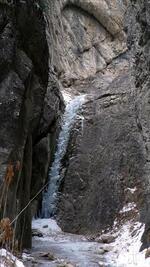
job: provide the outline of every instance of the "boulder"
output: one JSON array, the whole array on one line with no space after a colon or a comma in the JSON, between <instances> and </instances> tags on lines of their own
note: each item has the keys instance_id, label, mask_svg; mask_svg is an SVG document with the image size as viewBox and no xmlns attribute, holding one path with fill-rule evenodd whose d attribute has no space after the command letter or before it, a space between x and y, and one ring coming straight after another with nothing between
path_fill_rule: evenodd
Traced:
<instances>
[{"instance_id":1,"label":"boulder","mask_svg":"<svg viewBox=\"0 0 150 267\"><path fill-rule=\"evenodd\" d=\"M95 242L96 241L100 243L107 243L107 244L111 243L115 241L115 237L113 235L109 234L102 234L100 237L96 238ZM103 248L106 249L106 247Z\"/></svg>"}]
</instances>

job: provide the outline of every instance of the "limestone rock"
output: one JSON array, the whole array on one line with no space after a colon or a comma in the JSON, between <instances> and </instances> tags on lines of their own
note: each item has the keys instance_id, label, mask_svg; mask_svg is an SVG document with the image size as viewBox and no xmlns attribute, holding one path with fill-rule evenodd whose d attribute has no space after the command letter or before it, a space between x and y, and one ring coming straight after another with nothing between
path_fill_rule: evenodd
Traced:
<instances>
[{"instance_id":1,"label":"limestone rock","mask_svg":"<svg viewBox=\"0 0 150 267\"><path fill-rule=\"evenodd\" d=\"M107 267L107 263L100 261L98 263L100 267Z\"/></svg>"},{"instance_id":2,"label":"limestone rock","mask_svg":"<svg viewBox=\"0 0 150 267\"><path fill-rule=\"evenodd\" d=\"M101 247L98 251L98 254L102 255L105 254L105 250L102 248Z\"/></svg>"},{"instance_id":3,"label":"limestone rock","mask_svg":"<svg viewBox=\"0 0 150 267\"><path fill-rule=\"evenodd\" d=\"M150 249L149 247L146 251L145 255L145 259L146 258L150 257Z\"/></svg>"},{"instance_id":4,"label":"limestone rock","mask_svg":"<svg viewBox=\"0 0 150 267\"><path fill-rule=\"evenodd\" d=\"M96 241L102 243L108 243L106 244L112 243L115 239L115 237L113 235L109 234L102 234L100 237L96 238L95 242Z\"/></svg>"},{"instance_id":5,"label":"limestone rock","mask_svg":"<svg viewBox=\"0 0 150 267\"><path fill-rule=\"evenodd\" d=\"M43 253L43 254L39 256L46 258L50 261L54 261L55 259L54 255L51 253Z\"/></svg>"},{"instance_id":6,"label":"limestone rock","mask_svg":"<svg viewBox=\"0 0 150 267\"><path fill-rule=\"evenodd\" d=\"M82 80L99 72L106 68L111 61L126 50L126 37L123 30L123 20L127 5L124 1L122 2L116 0L112 1L101 0L97 1L85 0L61 0L56 2L46 0L47 10L46 12L48 21L54 26L53 38L51 44L51 49L53 52L53 56L51 62L54 69L65 87L69 87L75 81ZM54 37L56 33L57 38Z\"/></svg>"},{"instance_id":7,"label":"limestone rock","mask_svg":"<svg viewBox=\"0 0 150 267\"><path fill-rule=\"evenodd\" d=\"M36 229L32 229L32 236L43 237L43 234L40 230Z\"/></svg>"}]
</instances>

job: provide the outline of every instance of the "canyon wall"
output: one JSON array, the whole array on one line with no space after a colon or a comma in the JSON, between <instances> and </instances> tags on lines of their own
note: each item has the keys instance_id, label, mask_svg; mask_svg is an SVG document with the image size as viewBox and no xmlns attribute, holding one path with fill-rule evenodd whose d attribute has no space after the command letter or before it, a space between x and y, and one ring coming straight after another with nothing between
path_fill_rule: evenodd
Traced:
<instances>
[{"instance_id":1,"label":"canyon wall","mask_svg":"<svg viewBox=\"0 0 150 267\"><path fill-rule=\"evenodd\" d=\"M46 33L46 20L40 7L35 1L0 1L0 97L0 120L1 124L0 131L0 213L1 218L9 218L11 222L16 218L12 225L15 229L15 233L16 247L19 243L19 250L22 246L27 248L31 246L31 205L27 207L23 213L17 219L16 217L20 212L28 203L33 196L39 191L44 184L47 177L48 168L50 161L50 157L53 149L51 140L55 139L56 125L60 114L64 106L62 98L59 92L59 84L55 75L49 67L49 51Z\"/></svg>"},{"instance_id":2,"label":"canyon wall","mask_svg":"<svg viewBox=\"0 0 150 267\"><path fill-rule=\"evenodd\" d=\"M64 87L64 91L71 94L77 94L81 93L88 94L88 99L83 108L80 114L80 118L77 122L72 132L66 155L62 163L64 178L60 188L60 195L57 217L62 228L67 231L82 233L100 231L105 228L112 226L119 213L123 206L134 200L141 214L141 218L145 223L145 203L147 158L147 154L141 131L141 125L138 117L141 95L137 89L136 79L133 70L134 54L138 49L136 42L139 35L138 31L133 27L137 27L135 12L136 6L128 7L129 1L61 1L60 7L56 11L55 15L59 12L60 29L57 33L57 41L60 37L65 36L64 41L57 43L61 45L61 53L59 53L60 49L57 45L56 58L55 62L60 61L59 67L56 64L54 68L60 80ZM135 189L135 193L134 197L130 199L125 195L128 189ZM128 29L128 50L126 35ZM144 99L143 101L147 113L147 106ZM143 75L137 74L138 80ZM63 72L59 68L63 64ZM134 42L134 49L130 49ZM134 213L135 218L136 220L138 216Z\"/></svg>"},{"instance_id":3,"label":"canyon wall","mask_svg":"<svg viewBox=\"0 0 150 267\"><path fill-rule=\"evenodd\" d=\"M81 1L73 0L60 0L58 1L47 1L45 7L46 12L49 25L52 29L50 39L53 40L50 44L52 53L51 60L51 65L58 76L63 86L72 92L74 88L69 88L73 85L77 84L78 87L81 87L82 81L86 81L86 78L92 77L97 73L101 73L113 60L126 51L126 37L123 30L123 19L127 3L116 0L114 1L107 1L101 0L97 1L79 0Z\"/></svg>"},{"instance_id":4,"label":"canyon wall","mask_svg":"<svg viewBox=\"0 0 150 267\"><path fill-rule=\"evenodd\" d=\"M149 182L149 58L149 1L131 1L130 6L128 0L81 0L29 1L0 1L0 88L0 119L1 123L0 132L0 172L1 192L0 213L2 219L8 217L12 222L21 211L44 185L47 178L48 167L55 151L56 139L58 130L59 118L65 108L60 91L73 97L82 93L87 95L87 100L79 114L78 119L72 130L66 154L62 162L62 171L63 179L59 190L60 196L57 209L57 218L60 225L65 231L80 233L93 233L112 226L123 206L131 202L136 203L137 208L140 212L140 218L146 225L143 237L143 247L149 244ZM31 247L31 218L37 211L40 198L36 198L14 222L15 232L15 238L20 246L27 248ZM126 194L134 188L135 195ZM133 213L133 219L137 220L137 213Z\"/></svg>"},{"instance_id":5,"label":"canyon wall","mask_svg":"<svg viewBox=\"0 0 150 267\"><path fill-rule=\"evenodd\" d=\"M144 199L143 204L141 210L141 219L145 224L145 231L143 235L142 240L143 244L141 248L142 249L150 245L149 230L150 232L150 122L149 124L150 118L150 71L149 67L150 57L149 47L150 39L149 31L150 21L150 5L149 1L145 0L146 1L131 1L130 7L127 14L126 24L128 29L128 45L130 50L133 57L132 64L132 71L135 81L135 111L137 124L139 133L140 133L145 153L145 164L141 178L144 182Z\"/></svg>"}]
</instances>

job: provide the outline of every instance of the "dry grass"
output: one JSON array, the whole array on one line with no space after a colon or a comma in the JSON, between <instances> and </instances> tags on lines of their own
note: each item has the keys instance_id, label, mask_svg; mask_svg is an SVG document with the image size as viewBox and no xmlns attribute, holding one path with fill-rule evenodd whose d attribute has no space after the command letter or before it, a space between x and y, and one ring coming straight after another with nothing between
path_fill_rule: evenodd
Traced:
<instances>
[{"instance_id":1,"label":"dry grass","mask_svg":"<svg viewBox=\"0 0 150 267\"><path fill-rule=\"evenodd\" d=\"M8 186L10 185L12 181L15 174L14 171L14 166L12 164L8 164L5 177L5 181Z\"/></svg>"},{"instance_id":2,"label":"dry grass","mask_svg":"<svg viewBox=\"0 0 150 267\"><path fill-rule=\"evenodd\" d=\"M11 226L10 227L11 222L9 218L3 218L0 222L0 242L4 244L6 243L8 244L12 241L13 237L13 230Z\"/></svg>"}]
</instances>

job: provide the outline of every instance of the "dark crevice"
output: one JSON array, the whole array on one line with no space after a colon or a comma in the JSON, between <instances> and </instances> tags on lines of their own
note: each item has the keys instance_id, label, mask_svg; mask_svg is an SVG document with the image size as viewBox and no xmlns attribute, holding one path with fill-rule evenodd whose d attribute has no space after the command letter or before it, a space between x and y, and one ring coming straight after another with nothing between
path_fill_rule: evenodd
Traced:
<instances>
[{"instance_id":1,"label":"dark crevice","mask_svg":"<svg viewBox=\"0 0 150 267\"><path fill-rule=\"evenodd\" d=\"M48 135L48 133L52 133L56 130L58 119L58 117L54 117L52 121L49 126L45 129L44 130L43 132L36 137L33 144L34 146L39 142L41 142L39 141Z\"/></svg>"}]
</instances>

